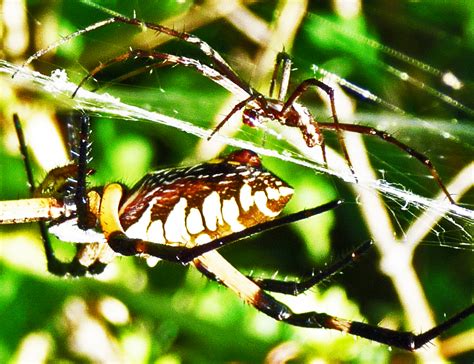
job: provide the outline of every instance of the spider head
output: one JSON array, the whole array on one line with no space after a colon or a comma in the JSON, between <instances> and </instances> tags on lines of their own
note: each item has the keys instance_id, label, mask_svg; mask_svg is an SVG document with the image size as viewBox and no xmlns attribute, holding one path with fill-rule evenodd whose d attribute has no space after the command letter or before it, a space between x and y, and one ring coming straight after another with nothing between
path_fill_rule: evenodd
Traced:
<instances>
[{"instance_id":1,"label":"spider head","mask_svg":"<svg viewBox=\"0 0 474 364\"><path fill-rule=\"evenodd\" d=\"M279 119L281 116L281 110L283 105L279 100L266 99L263 97L258 97L248 103L244 108L242 114L242 119L243 123L249 126L254 127L266 122L273 120Z\"/></svg>"},{"instance_id":2,"label":"spider head","mask_svg":"<svg viewBox=\"0 0 474 364\"><path fill-rule=\"evenodd\" d=\"M262 109L251 106L246 106L242 114L242 119L243 123L251 127L255 127L260 124L261 124L263 120L261 119L265 118L265 114Z\"/></svg>"}]
</instances>

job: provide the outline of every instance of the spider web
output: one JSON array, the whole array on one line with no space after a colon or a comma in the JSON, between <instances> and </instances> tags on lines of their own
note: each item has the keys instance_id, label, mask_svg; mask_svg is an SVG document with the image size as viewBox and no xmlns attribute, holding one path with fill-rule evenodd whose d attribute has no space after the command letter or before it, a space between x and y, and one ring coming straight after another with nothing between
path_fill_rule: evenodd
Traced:
<instances>
[{"instance_id":1,"label":"spider web","mask_svg":"<svg viewBox=\"0 0 474 364\"><path fill-rule=\"evenodd\" d=\"M397 205L399 209L407 211L410 215L416 216L420 210L432 216L433 220L446 219L453 225L453 229L461 231L464 236L464 241L458 244L446 244L446 240L441 237L447 234L442 230L436 233L440 237L439 244L465 249L472 249L470 228L474 215L474 211L458 205L452 205L445 201L442 194L437 198L428 198L411 192L382 178L358 175L356 181L348 168L345 160L337 153L330 149L328 155L329 168L322 167L320 150L316 148L310 149L303 143L298 132L293 130L288 131L283 128L271 129L264 125L265 131L269 136L264 146L255 142L234 137L227 137L223 135L217 135L213 137L217 141L240 148L246 148L251 149L262 155L273 157L309 168L321 173L332 175L352 184L357 187L359 192L377 190ZM83 110L94 115L122 118L132 121L146 121L164 124L205 139L209 137L213 129L196 126L192 123L121 102L120 100L108 94L100 94L81 89L74 99L70 98L71 93L76 89L77 85L67 80L67 73L63 70L54 71L51 76L47 76L21 68L4 61L0 61L0 72L15 76L16 82L21 82L26 87L36 86L55 97L63 106ZM472 163L460 172L453 182L448 184L448 191L468 191L472 186L472 177L474 173L474 164ZM282 139L296 147L295 151L290 151L284 146L278 147L278 139ZM356 154L362 152L355 150L350 152L353 157L353 163L359 159ZM396 123L406 123L407 119L397 116ZM354 136L346 136L347 141L353 140ZM392 216L398 216L397 212L392 209ZM353 148L350 141L348 147Z\"/></svg>"}]
</instances>

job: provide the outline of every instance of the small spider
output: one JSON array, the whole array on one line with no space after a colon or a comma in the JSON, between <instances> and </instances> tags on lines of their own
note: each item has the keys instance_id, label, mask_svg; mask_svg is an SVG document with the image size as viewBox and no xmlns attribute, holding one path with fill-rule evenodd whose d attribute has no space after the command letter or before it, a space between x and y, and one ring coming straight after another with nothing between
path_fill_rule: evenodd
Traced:
<instances>
[{"instance_id":1,"label":"small spider","mask_svg":"<svg viewBox=\"0 0 474 364\"><path fill-rule=\"evenodd\" d=\"M290 295L299 295L323 280L340 271L369 249L373 242L368 240L351 253L319 273L303 281L280 281L272 279L257 279L243 275L218 253L217 249L253 234L303 219L337 207L342 202L334 201L321 206L281 217L277 217L295 192L288 184L263 167L257 154L249 150L237 150L218 160L189 167L165 169L147 174L130 191L117 182L102 187L86 188L86 176L92 172L87 168L89 124L87 116L82 117L78 152L72 153L76 161L70 165L53 169L39 187L35 190L27 150L18 117L14 116L15 123L29 182L36 198L25 200L0 202L0 223L13 223L41 221L41 229L49 270L56 275L79 275L100 273L116 254L128 256L149 256L173 262L192 265L210 279L222 284L258 310L275 319L295 326L332 329L406 350L418 349L451 327L474 313L474 304L434 328L418 335L340 318L324 313L312 311L296 313L267 292L277 292ZM48 239L45 221L49 221L49 231L62 240L78 243L78 253L70 263L60 262L55 256Z\"/></svg>"},{"instance_id":2,"label":"small spider","mask_svg":"<svg viewBox=\"0 0 474 364\"><path fill-rule=\"evenodd\" d=\"M353 166L342 135L343 131L375 136L392 144L416 159L426 167L449 201L454 205L455 202L442 181L436 169L428 157L403 143L388 133L369 126L341 123L337 116L334 98L334 90L329 86L314 78L308 79L300 83L291 94L287 97L291 71L291 61L288 55L282 52L277 56L269 91L269 97L264 96L239 77L218 52L213 49L208 43L191 34L177 31L161 25L121 16L117 16L100 21L67 36L32 55L23 65L24 67L39 57L78 36L113 23L123 23L143 28L148 28L158 32L166 34L196 46L210 59L212 67L192 58L154 51L133 49L99 65L86 76L80 83L73 96L86 80L94 76L110 65L121 62L131 58L139 58L158 61L159 62L146 68L159 67L166 65L181 65L194 69L199 73L208 78L242 99L216 127L210 135L209 139L236 113L241 111L243 124L253 127L269 121L276 121L283 125L299 129L308 147L320 146L324 162L327 166L327 162L324 137L321 130L332 130L336 132L338 141L351 172L355 176ZM326 93L329 98L333 122L318 122L307 108L297 101L308 89L316 86ZM281 68L281 77L277 99L273 96Z\"/></svg>"}]
</instances>

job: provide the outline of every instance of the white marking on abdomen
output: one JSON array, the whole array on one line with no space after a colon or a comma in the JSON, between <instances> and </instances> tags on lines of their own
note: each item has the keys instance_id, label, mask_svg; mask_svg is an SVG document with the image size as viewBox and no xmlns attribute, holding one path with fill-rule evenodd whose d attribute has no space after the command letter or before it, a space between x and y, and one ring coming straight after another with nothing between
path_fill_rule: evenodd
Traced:
<instances>
[{"instance_id":1,"label":"white marking on abdomen","mask_svg":"<svg viewBox=\"0 0 474 364\"><path fill-rule=\"evenodd\" d=\"M270 187L267 187L265 190L268 197L268 199L274 200L278 200L280 197L280 193L278 189Z\"/></svg>"},{"instance_id":2,"label":"white marking on abdomen","mask_svg":"<svg viewBox=\"0 0 474 364\"><path fill-rule=\"evenodd\" d=\"M187 229L190 234L196 234L204 230L204 228L202 218L200 211L196 208L191 208L186 219L186 223Z\"/></svg>"},{"instance_id":3,"label":"white marking on abdomen","mask_svg":"<svg viewBox=\"0 0 474 364\"><path fill-rule=\"evenodd\" d=\"M135 223L128 227L126 231L125 230L126 235L130 238L143 239L143 240L147 239L147 230L149 225L151 221L151 210L155 203L157 199L152 199L148 205L146 209L140 217Z\"/></svg>"},{"instance_id":4,"label":"white marking on abdomen","mask_svg":"<svg viewBox=\"0 0 474 364\"><path fill-rule=\"evenodd\" d=\"M185 210L187 206L187 201L185 198L181 198L178 202L173 208L168 216L164 225L164 229L166 240L169 242L179 242L184 243L190 241L190 236L186 228L185 221L186 216L185 214Z\"/></svg>"},{"instance_id":5,"label":"white marking on abdomen","mask_svg":"<svg viewBox=\"0 0 474 364\"><path fill-rule=\"evenodd\" d=\"M208 196L204 199L203 206L202 210L206 226L211 231L216 231L218 222L222 226L223 222L221 211L221 203L219 194L215 191Z\"/></svg>"},{"instance_id":6,"label":"white marking on abdomen","mask_svg":"<svg viewBox=\"0 0 474 364\"><path fill-rule=\"evenodd\" d=\"M156 220L151 223L148 228L146 236L147 236L147 240L158 244L165 244L166 242L164 237L164 233L163 224L161 220Z\"/></svg>"},{"instance_id":7,"label":"white marking on abdomen","mask_svg":"<svg viewBox=\"0 0 474 364\"><path fill-rule=\"evenodd\" d=\"M286 196L293 195L294 191L294 189L292 188L283 186L279 188L279 193L280 191L281 196Z\"/></svg>"},{"instance_id":8,"label":"white marking on abdomen","mask_svg":"<svg viewBox=\"0 0 474 364\"><path fill-rule=\"evenodd\" d=\"M273 211L268 208L267 203L268 200L266 195L264 191L257 191L254 195L255 203L258 209L265 215L269 217L273 217L277 216L280 212L281 211Z\"/></svg>"},{"instance_id":9,"label":"white marking on abdomen","mask_svg":"<svg viewBox=\"0 0 474 364\"><path fill-rule=\"evenodd\" d=\"M247 184L243 184L240 190L239 196L240 204L243 210L245 211L249 211L250 207L254 204L254 200L252 194L252 188Z\"/></svg>"},{"instance_id":10,"label":"white marking on abdomen","mask_svg":"<svg viewBox=\"0 0 474 364\"><path fill-rule=\"evenodd\" d=\"M236 201L234 197L230 198L232 199L227 200L223 200L222 213L224 221L228 224L233 232L241 231L246 228L238 220L240 213L239 208Z\"/></svg>"}]
</instances>

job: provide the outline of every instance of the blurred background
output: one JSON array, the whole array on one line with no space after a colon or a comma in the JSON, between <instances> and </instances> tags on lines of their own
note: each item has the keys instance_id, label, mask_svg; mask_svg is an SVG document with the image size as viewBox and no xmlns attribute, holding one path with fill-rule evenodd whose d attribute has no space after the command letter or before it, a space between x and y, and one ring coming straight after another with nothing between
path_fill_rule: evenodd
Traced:
<instances>
[{"instance_id":1,"label":"blurred background","mask_svg":"<svg viewBox=\"0 0 474 364\"><path fill-rule=\"evenodd\" d=\"M291 55L294 63L290 91L306 78L323 78L336 88L340 121L372 126L389 133L431 159L445 184L460 180L453 194L462 207L473 210L473 71L474 8L469 2L439 2L283 1L39 1L3 0L0 58L20 66L30 55L66 35L111 15L94 4L124 15L162 24L197 35L216 49L244 80L266 95L276 54L283 49ZM472 317L445 333L440 340L412 354L333 331L295 328L272 320L244 303L230 291L206 279L193 269L164 262L153 268L137 258L118 258L98 278L56 278L47 272L37 225L0 226L0 362L153 362L157 363L206 362L429 362L442 360L463 363L474 361L474 321ZM356 187L337 178L276 159L263 158L266 167L296 188L296 194L286 211L291 213L342 197L346 202L337 210L291 226L254 236L221 251L242 272L260 277L301 278L347 254L365 240L375 238L376 247L343 272L298 298L277 296L299 313L313 310L400 330L424 331L473 302L473 220L452 215L439 216L433 223L420 219L427 209ZM92 186L117 180L131 186L150 170L197 163L233 149L215 140L207 141L173 128L137 120L117 119L98 112L92 114ZM28 186L12 123L12 113L19 113L34 162L35 178L40 182L49 169L68 162L67 121L77 116L62 99L32 85L25 85L0 71L0 200L28 198ZM110 66L83 87L112 95L124 102L212 129L238 101L229 92L191 69L175 66L135 72L150 64L137 59ZM154 32L123 24L114 24L74 39L31 63L31 68L49 76L53 70L64 69L72 82L79 83L95 66L128 50L158 47L159 51L190 57L212 64L197 48ZM389 144L364 135L362 142L347 135L348 148L356 168L368 156L373 174L387 183L432 199L441 192L423 165ZM238 117L222 131L239 139L257 142L270 149L301 155L280 127L282 140L242 125ZM310 91L302 100L322 123L332 120L324 97ZM75 252L72 245L54 241L59 256L66 260ZM324 133L329 146L340 152L334 133ZM417 223L422 225L418 236L410 229Z\"/></svg>"}]
</instances>

